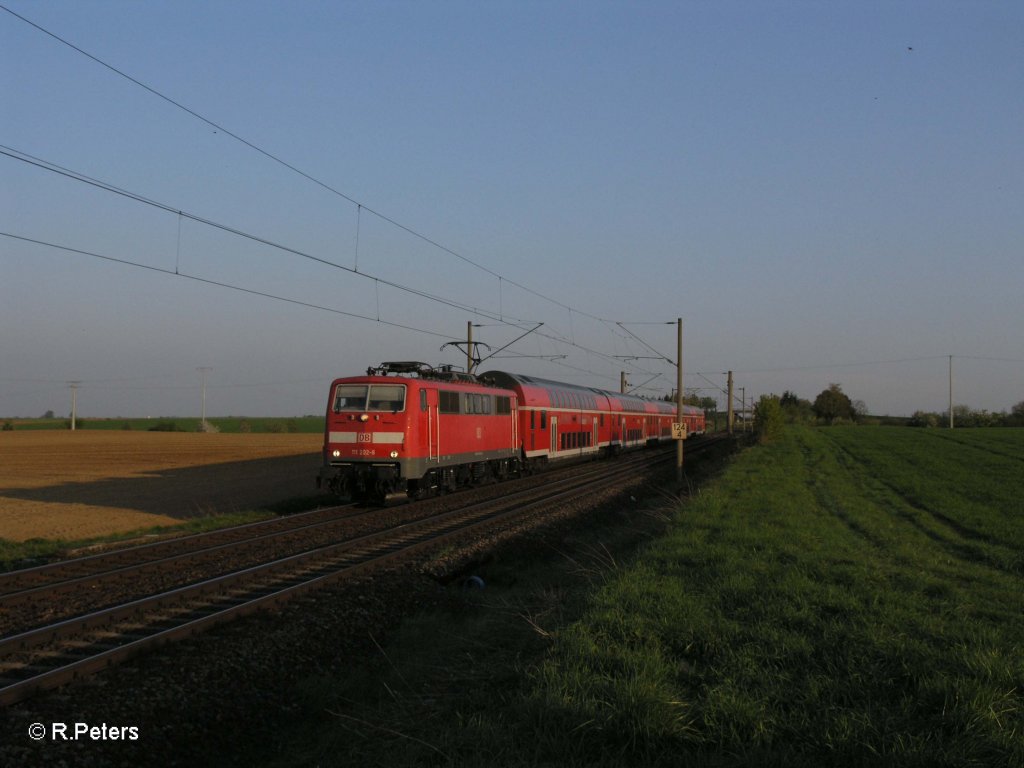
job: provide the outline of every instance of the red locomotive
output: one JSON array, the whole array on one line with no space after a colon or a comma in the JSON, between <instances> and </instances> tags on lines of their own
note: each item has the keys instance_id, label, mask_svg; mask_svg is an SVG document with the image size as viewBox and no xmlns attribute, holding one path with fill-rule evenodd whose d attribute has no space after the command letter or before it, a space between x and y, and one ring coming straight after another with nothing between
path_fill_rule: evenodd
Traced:
<instances>
[{"instance_id":1,"label":"red locomotive","mask_svg":"<svg viewBox=\"0 0 1024 768\"><path fill-rule=\"evenodd\" d=\"M327 411L322 465L317 485L359 500L381 501L391 492L405 492L411 497L425 496L488 479L502 479L552 461L602 455L672 439L671 426L677 415L672 403L497 371L478 376L445 370L437 371L420 362L391 362L368 370L366 376L337 379L332 383ZM683 417L688 434L702 434L706 428L702 410L685 405Z\"/></svg>"}]
</instances>

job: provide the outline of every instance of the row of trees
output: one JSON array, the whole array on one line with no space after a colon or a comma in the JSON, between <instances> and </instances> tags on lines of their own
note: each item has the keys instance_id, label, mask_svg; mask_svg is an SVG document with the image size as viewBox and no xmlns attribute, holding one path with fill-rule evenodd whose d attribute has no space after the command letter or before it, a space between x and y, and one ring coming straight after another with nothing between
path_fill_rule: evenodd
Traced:
<instances>
[{"instance_id":1,"label":"row of trees","mask_svg":"<svg viewBox=\"0 0 1024 768\"><path fill-rule=\"evenodd\" d=\"M755 409L755 427L762 440L770 439L780 431L784 423L834 424L851 423L880 423L884 420L868 416L866 405L860 400L853 400L843 392L840 385L832 383L812 401L800 398L794 393L786 390L780 398L774 395L762 396ZM954 425L958 427L1024 427L1024 400L1014 405L1009 413L1004 411L997 413L984 410L976 411L965 405L958 405L953 408ZM941 413L918 411L910 419L889 419L890 423L921 427L941 427L949 424L949 411Z\"/></svg>"},{"instance_id":2,"label":"row of trees","mask_svg":"<svg viewBox=\"0 0 1024 768\"><path fill-rule=\"evenodd\" d=\"M790 422L811 423L815 422L832 424L837 423L854 423L861 420L867 416L867 407L863 400L853 400L843 392L840 384L832 383L815 398L813 402L800 398L794 393L787 390L778 400L785 420Z\"/></svg>"},{"instance_id":3,"label":"row of trees","mask_svg":"<svg viewBox=\"0 0 1024 768\"><path fill-rule=\"evenodd\" d=\"M755 430L761 442L769 442L780 437L786 423L808 423L827 424L856 423L867 417L867 408L862 400L855 401L843 392L840 385L833 383L819 394L813 402L800 398L794 393L787 390L781 397L774 395L762 395L754 409L754 418Z\"/></svg>"},{"instance_id":4,"label":"row of trees","mask_svg":"<svg viewBox=\"0 0 1024 768\"><path fill-rule=\"evenodd\" d=\"M1024 427L1024 400L1014 405L1009 413L1005 411L999 412L991 412L985 409L975 410L966 405L954 405L953 410L954 425L958 427ZM949 410L940 413L936 412L916 411L907 422L908 426L927 427L940 427L949 425Z\"/></svg>"}]
</instances>

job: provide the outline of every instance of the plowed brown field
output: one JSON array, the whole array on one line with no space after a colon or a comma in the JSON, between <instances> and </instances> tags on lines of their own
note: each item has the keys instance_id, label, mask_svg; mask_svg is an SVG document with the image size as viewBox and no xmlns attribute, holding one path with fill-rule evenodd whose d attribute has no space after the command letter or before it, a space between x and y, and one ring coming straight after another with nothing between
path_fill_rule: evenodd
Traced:
<instances>
[{"instance_id":1,"label":"plowed brown field","mask_svg":"<svg viewBox=\"0 0 1024 768\"><path fill-rule=\"evenodd\" d=\"M100 431L66 431L0 432L0 538L15 541L37 538L78 539L180 522L184 518L230 511L243 511L293 497L315 495L315 478L320 460L321 435L311 434L222 434Z\"/></svg>"}]
</instances>

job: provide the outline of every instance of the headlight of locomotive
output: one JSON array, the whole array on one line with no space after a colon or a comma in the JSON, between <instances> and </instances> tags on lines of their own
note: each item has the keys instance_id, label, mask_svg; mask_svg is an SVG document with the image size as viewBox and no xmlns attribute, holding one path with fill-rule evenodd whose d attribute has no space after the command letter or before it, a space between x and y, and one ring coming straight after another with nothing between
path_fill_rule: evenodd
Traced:
<instances>
[{"instance_id":1,"label":"headlight of locomotive","mask_svg":"<svg viewBox=\"0 0 1024 768\"><path fill-rule=\"evenodd\" d=\"M392 450L390 454L390 457L394 459L398 458L399 454L398 451L397 451Z\"/></svg>"},{"instance_id":2,"label":"headlight of locomotive","mask_svg":"<svg viewBox=\"0 0 1024 768\"><path fill-rule=\"evenodd\" d=\"M336 449L334 449L332 454L334 458L339 458L341 454L340 450Z\"/></svg>"}]
</instances>

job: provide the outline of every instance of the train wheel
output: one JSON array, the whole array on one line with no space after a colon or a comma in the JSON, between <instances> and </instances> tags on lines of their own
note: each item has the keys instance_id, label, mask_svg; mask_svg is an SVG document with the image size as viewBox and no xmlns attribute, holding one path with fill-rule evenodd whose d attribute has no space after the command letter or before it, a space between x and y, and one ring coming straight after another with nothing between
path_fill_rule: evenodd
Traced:
<instances>
[{"instance_id":1,"label":"train wheel","mask_svg":"<svg viewBox=\"0 0 1024 768\"><path fill-rule=\"evenodd\" d=\"M383 481L378 481L373 484L372 488L367 489L367 501L376 506L384 506L386 501L387 496L390 490L390 484Z\"/></svg>"},{"instance_id":2,"label":"train wheel","mask_svg":"<svg viewBox=\"0 0 1024 768\"><path fill-rule=\"evenodd\" d=\"M424 477L416 481L410 481L408 485L407 494L411 500L421 500L439 495L442 491L438 484L438 479L435 472L430 471Z\"/></svg>"}]
</instances>

